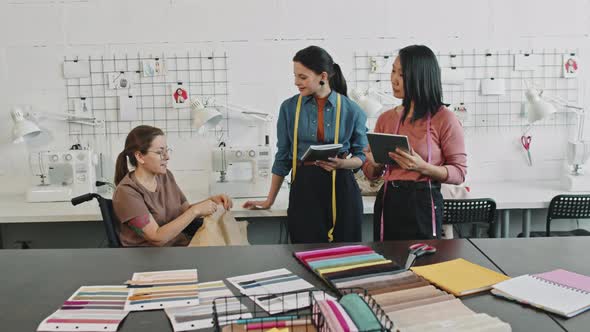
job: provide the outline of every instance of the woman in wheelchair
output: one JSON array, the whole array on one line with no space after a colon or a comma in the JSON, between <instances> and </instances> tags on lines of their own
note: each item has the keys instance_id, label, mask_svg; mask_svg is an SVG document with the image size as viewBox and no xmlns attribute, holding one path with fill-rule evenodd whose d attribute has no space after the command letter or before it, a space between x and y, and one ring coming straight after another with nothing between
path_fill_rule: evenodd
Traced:
<instances>
[{"instance_id":1,"label":"woman in wheelchair","mask_svg":"<svg viewBox=\"0 0 590 332\"><path fill-rule=\"evenodd\" d=\"M144 125L133 128L126 138L124 150L119 154L116 162L115 181L117 187L113 196L113 206L115 214L122 224L119 231L120 240L123 246L186 246L191 240L183 232L195 219L211 215L216 211L218 204L223 205L226 210L231 208L232 202L227 195L219 195L213 196L201 202L190 204L177 184L173 175L167 168L170 150L167 146L165 135L161 129ZM135 168L131 172L128 168L128 162Z\"/></svg>"}]
</instances>

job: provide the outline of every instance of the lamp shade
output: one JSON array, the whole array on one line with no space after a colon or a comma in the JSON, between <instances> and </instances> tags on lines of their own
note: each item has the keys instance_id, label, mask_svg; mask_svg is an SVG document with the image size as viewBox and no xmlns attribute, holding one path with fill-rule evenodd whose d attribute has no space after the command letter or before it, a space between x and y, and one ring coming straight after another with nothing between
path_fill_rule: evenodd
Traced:
<instances>
[{"instance_id":1,"label":"lamp shade","mask_svg":"<svg viewBox=\"0 0 590 332\"><path fill-rule=\"evenodd\" d=\"M211 127L215 127L221 121L223 117L221 113L217 109L210 107L205 107L202 103L198 98L191 98L191 102L190 104L192 116L192 124L194 128L198 129L206 125Z\"/></svg>"},{"instance_id":2,"label":"lamp shade","mask_svg":"<svg viewBox=\"0 0 590 332\"><path fill-rule=\"evenodd\" d=\"M383 105L375 99L368 95L368 91L364 91L360 88L353 88L349 93L350 98L357 103L366 114L366 115L370 117L374 116L382 109Z\"/></svg>"},{"instance_id":3,"label":"lamp shade","mask_svg":"<svg viewBox=\"0 0 590 332\"><path fill-rule=\"evenodd\" d=\"M36 136L40 134L41 132L40 128L33 122L27 119L24 115L21 109L17 108L11 112L12 122L13 120L12 137L13 143L21 143L28 139Z\"/></svg>"},{"instance_id":4,"label":"lamp shade","mask_svg":"<svg viewBox=\"0 0 590 332\"><path fill-rule=\"evenodd\" d=\"M554 105L547 101L542 98L542 92L540 92L535 89L529 88L525 93L527 101L526 111L528 116L528 122L533 123L542 119L549 115L554 113L557 111Z\"/></svg>"}]
</instances>

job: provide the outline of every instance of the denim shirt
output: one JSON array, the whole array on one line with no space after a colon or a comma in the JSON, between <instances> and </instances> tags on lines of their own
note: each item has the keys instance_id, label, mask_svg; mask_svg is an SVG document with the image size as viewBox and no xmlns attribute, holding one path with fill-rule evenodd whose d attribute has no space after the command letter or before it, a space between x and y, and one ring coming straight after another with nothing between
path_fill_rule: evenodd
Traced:
<instances>
[{"instance_id":1,"label":"denim shirt","mask_svg":"<svg viewBox=\"0 0 590 332\"><path fill-rule=\"evenodd\" d=\"M333 91L329 95L324 107L324 143L317 141L318 106L313 96L302 96L298 133L298 148L297 155L299 160L310 145L330 144L334 143L336 114L337 93ZM357 104L345 96L341 96L341 107L339 137L338 143L343 145L340 153L350 154L365 161L363 150L368 144L366 134L368 130L366 126L366 115ZM296 108L299 95L296 95L282 102L277 123L277 151L272 170L273 175L286 176L292 168L294 129Z\"/></svg>"}]
</instances>

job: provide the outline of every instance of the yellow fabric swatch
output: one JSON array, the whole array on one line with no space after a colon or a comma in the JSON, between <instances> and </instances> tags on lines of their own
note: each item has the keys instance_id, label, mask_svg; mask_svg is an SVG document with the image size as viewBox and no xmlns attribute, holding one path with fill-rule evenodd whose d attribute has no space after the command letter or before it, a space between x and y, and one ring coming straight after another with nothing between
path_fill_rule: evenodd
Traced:
<instances>
[{"instance_id":1,"label":"yellow fabric swatch","mask_svg":"<svg viewBox=\"0 0 590 332\"><path fill-rule=\"evenodd\" d=\"M265 332L289 332L289 328L288 327L282 328L275 328L277 327L270 329Z\"/></svg>"},{"instance_id":2,"label":"yellow fabric swatch","mask_svg":"<svg viewBox=\"0 0 590 332\"><path fill-rule=\"evenodd\" d=\"M389 260L381 260L379 261L370 262L366 263L363 263L338 267L319 269L316 271L321 275L327 273L338 272L360 267L364 267L382 264L385 263L390 263L393 261Z\"/></svg>"},{"instance_id":3,"label":"yellow fabric swatch","mask_svg":"<svg viewBox=\"0 0 590 332\"><path fill-rule=\"evenodd\" d=\"M510 279L509 277L460 258L446 262L410 268L411 270L444 290L450 292L456 296L466 295L483 291L490 289L492 285L505 280Z\"/></svg>"}]
</instances>

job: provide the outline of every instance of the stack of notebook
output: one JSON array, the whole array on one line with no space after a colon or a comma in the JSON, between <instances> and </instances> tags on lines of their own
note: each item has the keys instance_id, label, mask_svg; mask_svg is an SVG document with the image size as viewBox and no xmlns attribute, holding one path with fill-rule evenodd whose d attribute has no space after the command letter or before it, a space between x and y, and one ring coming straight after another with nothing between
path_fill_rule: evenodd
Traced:
<instances>
[{"instance_id":1,"label":"stack of notebook","mask_svg":"<svg viewBox=\"0 0 590 332\"><path fill-rule=\"evenodd\" d=\"M590 277L560 269L539 274L520 276L507 281L502 282L493 286L492 294L527 304L567 317L572 317L580 313L590 309Z\"/></svg>"}]
</instances>

